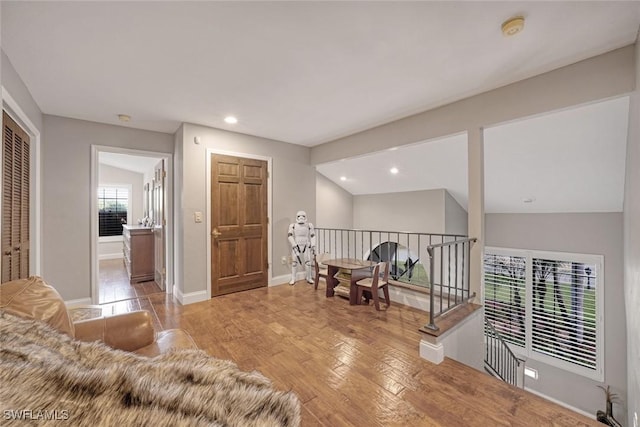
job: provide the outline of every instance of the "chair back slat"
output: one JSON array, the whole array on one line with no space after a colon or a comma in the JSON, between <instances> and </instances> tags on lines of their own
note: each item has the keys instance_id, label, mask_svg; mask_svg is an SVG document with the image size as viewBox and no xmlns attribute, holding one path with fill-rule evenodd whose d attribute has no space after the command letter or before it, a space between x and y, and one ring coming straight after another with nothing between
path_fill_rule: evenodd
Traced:
<instances>
[{"instance_id":1,"label":"chair back slat","mask_svg":"<svg viewBox=\"0 0 640 427\"><path fill-rule=\"evenodd\" d=\"M372 283L371 288L372 292L378 288L378 283L379 281L381 264L384 262L380 262L374 266L372 273Z\"/></svg>"},{"instance_id":2,"label":"chair back slat","mask_svg":"<svg viewBox=\"0 0 640 427\"><path fill-rule=\"evenodd\" d=\"M387 285L389 278L389 269L390 271L389 265L389 261L384 261L379 263L381 265L380 268L380 274L382 277L382 282Z\"/></svg>"}]
</instances>

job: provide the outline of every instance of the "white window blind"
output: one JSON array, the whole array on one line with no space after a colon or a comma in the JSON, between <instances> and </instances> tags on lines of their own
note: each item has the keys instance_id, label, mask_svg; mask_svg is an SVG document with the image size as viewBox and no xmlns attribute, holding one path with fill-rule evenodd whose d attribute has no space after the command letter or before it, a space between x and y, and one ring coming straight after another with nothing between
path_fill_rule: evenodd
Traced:
<instances>
[{"instance_id":1,"label":"white window blind","mask_svg":"<svg viewBox=\"0 0 640 427\"><path fill-rule=\"evenodd\" d=\"M120 187L98 187L98 194L99 228L99 237L110 236L115 236L122 235L122 225L127 224L129 203L129 192L128 188Z\"/></svg>"},{"instance_id":2,"label":"white window blind","mask_svg":"<svg viewBox=\"0 0 640 427\"><path fill-rule=\"evenodd\" d=\"M525 283L526 261L525 257L493 254L486 254L484 262L485 272L485 314L495 328L507 341L524 348L525 342L525 300L526 294Z\"/></svg>"},{"instance_id":3,"label":"white window blind","mask_svg":"<svg viewBox=\"0 0 640 427\"><path fill-rule=\"evenodd\" d=\"M596 339L596 288L598 269L594 263L571 262L555 259L533 258L532 348L533 351L591 369L595 369L597 364Z\"/></svg>"},{"instance_id":4,"label":"white window blind","mask_svg":"<svg viewBox=\"0 0 640 427\"><path fill-rule=\"evenodd\" d=\"M513 350L525 356L598 380L603 381L602 308L603 304L603 256L490 248L486 248L484 263L484 290L485 314L506 341L513 345Z\"/></svg>"}]
</instances>

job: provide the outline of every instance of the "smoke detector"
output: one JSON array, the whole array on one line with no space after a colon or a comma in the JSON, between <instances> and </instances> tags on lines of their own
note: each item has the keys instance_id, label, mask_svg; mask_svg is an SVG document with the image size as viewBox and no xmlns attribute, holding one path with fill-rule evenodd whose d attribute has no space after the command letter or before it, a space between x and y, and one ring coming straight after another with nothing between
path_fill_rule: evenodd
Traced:
<instances>
[{"instance_id":1,"label":"smoke detector","mask_svg":"<svg viewBox=\"0 0 640 427\"><path fill-rule=\"evenodd\" d=\"M509 37L517 34L521 32L524 28L524 21L525 23L524 17L518 16L509 19L502 24L501 28L502 32L505 37Z\"/></svg>"}]
</instances>

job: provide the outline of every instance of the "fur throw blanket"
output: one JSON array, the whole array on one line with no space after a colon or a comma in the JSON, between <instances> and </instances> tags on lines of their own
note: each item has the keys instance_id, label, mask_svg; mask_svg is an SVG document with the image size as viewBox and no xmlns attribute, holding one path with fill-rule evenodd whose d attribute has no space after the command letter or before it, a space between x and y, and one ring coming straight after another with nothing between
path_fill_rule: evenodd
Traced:
<instances>
[{"instance_id":1,"label":"fur throw blanket","mask_svg":"<svg viewBox=\"0 0 640 427\"><path fill-rule=\"evenodd\" d=\"M58 425L64 419L69 426L253 426L257 427L278 426L297 426L301 423L299 402L294 393L274 390L269 380L257 372L244 372L231 362L214 358L199 350L187 350L177 351L153 358L147 358L110 348L103 344L76 341L40 322L22 319L0 311L0 424L4 426L13 425Z\"/></svg>"}]
</instances>

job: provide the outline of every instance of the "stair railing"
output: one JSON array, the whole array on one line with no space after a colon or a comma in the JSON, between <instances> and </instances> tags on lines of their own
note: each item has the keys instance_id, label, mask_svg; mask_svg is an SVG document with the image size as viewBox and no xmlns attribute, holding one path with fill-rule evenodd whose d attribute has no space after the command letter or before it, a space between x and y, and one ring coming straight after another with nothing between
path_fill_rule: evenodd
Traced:
<instances>
[{"instance_id":1,"label":"stair railing","mask_svg":"<svg viewBox=\"0 0 640 427\"><path fill-rule=\"evenodd\" d=\"M470 254L471 244L478 240L475 238L465 238L452 241L429 245L427 249L429 257L429 280L430 300L429 323L424 327L435 332L439 330L435 323L435 319L465 303L475 296L471 294L469 277L470 265ZM439 302L436 309L436 301Z\"/></svg>"},{"instance_id":2,"label":"stair railing","mask_svg":"<svg viewBox=\"0 0 640 427\"><path fill-rule=\"evenodd\" d=\"M439 330L435 322L438 317L468 302L476 294L471 294L469 277L470 265L470 247L477 239L462 235L391 231L339 229L316 227L316 253L330 253L337 258L355 258L376 261L390 261L391 285L399 286L408 285L413 290L417 290L429 295L429 323L424 327L434 332Z\"/></svg>"},{"instance_id":3,"label":"stair railing","mask_svg":"<svg viewBox=\"0 0 640 427\"><path fill-rule=\"evenodd\" d=\"M524 383L518 380L518 376L521 361L511 350L503 338L485 316L484 321L485 347L485 353L484 362L485 370L491 374L514 386L520 386Z\"/></svg>"}]
</instances>

